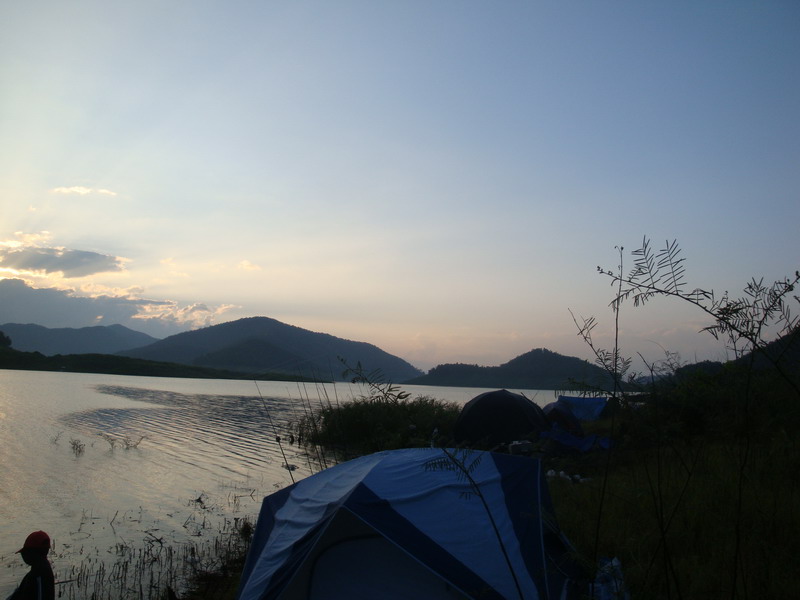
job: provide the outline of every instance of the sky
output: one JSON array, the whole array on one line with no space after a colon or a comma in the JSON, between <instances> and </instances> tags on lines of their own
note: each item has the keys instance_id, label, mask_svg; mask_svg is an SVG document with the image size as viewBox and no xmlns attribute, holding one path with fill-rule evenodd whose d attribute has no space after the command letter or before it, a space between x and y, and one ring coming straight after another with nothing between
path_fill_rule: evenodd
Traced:
<instances>
[{"instance_id":1,"label":"sky","mask_svg":"<svg viewBox=\"0 0 800 600\"><path fill-rule=\"evenodd\" d=\"M536 347L591 359L572 318L596 317L595 342L609 348L613 343L612 287L596 266L611 268L632 266L631 252L647 237L656 249L676 239L685 258L687 285L738 295L753 276L771 283L800 269L800 5L796 2L471 1L208 1L66 2L33 0L2 3L0 22L0 322L35 323L53 328L121 324L157 337L251 316L266 316L304 328L371 343L425 370L442 363L498 365ZM700 329L709 323L701 312L678 301L659 300L642 307L622 306L619 329L622 352L656 361L669 349L686 361L727 358L725 347Z\"/></svg>"}]
</instances>

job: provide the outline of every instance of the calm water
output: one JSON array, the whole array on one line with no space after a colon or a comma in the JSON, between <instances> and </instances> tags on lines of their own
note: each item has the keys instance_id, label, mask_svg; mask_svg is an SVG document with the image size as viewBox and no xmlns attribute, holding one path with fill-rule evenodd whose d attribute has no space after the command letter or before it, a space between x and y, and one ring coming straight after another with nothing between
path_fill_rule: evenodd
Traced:
<instances>
[{"instance_id":1,"label":"calm water","mask_svg":"<svg viewBox=\"0 0 800 600\"><path fill-rule=\"evenodd\" d=\"M50 534L55 544L51 559L60 582L74 578L76 572L106 571L156 548L209 544L239 518L247 517L254 521L263 496L317 470L298 446L289 443L288 425L327 398L344 402L365 390L348 384L324 385L242 381L159 378L0 370L0 599L10 594L27 569L15 552L29 532L42 528ZM404 391L463 403L485 390L470 388L404 386ZM69 582L59 586L64 597L82 597L86 591ZM522 391L541 405L553 400L553 392ZM274 434L282 435L282 453Z\"/></svg>"}]
</instances>

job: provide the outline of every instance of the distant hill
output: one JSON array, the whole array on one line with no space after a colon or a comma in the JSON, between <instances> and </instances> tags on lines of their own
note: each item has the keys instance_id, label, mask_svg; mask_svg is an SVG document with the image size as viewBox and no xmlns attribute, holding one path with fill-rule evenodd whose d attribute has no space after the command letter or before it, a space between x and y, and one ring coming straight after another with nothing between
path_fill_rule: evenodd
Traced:
<instances>
[{"instance_id":1,"label":"distant hill","mask_svg":"<svg viewBox=\"0 0 800 600\"><path fill-rule=\"evenodd\" d=\"M780 369L782 375L800 384L800 327L796 327L785 335L765 344L762 349L753 354L749 352L726 363L711 361L704 361L694 364L689 364L676 369L675 375L688 376L701 372L710 375L714 375L722 371L726 365L735 365L746 368L754 367L755 371L760 371Z\"/></svg>"},{"instance_id":2,"label":"distant hill","mask_svg":"<svg viewBox=\"0 0 800 600\"><path fill-rule=\"evenodd\" d=\"M757 353L755 357L755 366L760 369L773 368L777 365L785 375L793 377L796 381L800 382L800 325L783 336L767 344L764 349L764 353ZM751 358L749 354L741 358L737 362L748 365Z\"/></svg>"},{"instance_id":3,"label":"distant hill","mask_svg":"<svg viewBox=\"0 0 800 600\"><path fill-rule=\"evenodd\" d=\"M569 380L597 384L609 381L609 376L603 369L579 358L566 356L544 349L535 349L513 359L505 364L490 367L464 364L443 364L433 368L426 375L407 381L408 384L474 387L532 389L570 389Z\"/></svg>"},{"instance_id":4,"label":"distant hill","mask_svg":"<svg viewBox=\"0 0 800 600\"><path fill-rule=\"evenodd\" d=\"M23 324L7 323L0 326L0 330L12 339L12 348L24 352L38 352L47 356L77 354L114 354L120 351L139 347L156 342L157 338L130 329L121 325L97 326L78 328L49 328L34 324Z\"/></svg>"},{"instance_id":5,"label":"distant hill","mask_svg":"<svg viewBox=\"0 0 800 600\"><path fill-rule=\"evenodd\" d=\"M328 334L313 332L266 317L251 317L178 334L140 348L124 350L116 354L135 358L246 372L276 372L328 379L341 380L344 368L338 357L354 367L359 361L367 372L379 369L387 380L397 382L404 381L418 376L423 372L404 360L388 353L371 344L343 339Z\"/></svg>"}]
</instances>

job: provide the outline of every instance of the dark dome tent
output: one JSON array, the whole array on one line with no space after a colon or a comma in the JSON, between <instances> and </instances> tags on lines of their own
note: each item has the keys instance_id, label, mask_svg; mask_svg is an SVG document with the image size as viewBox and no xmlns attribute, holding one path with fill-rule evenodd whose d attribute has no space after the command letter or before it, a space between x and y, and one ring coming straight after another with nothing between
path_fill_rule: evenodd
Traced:
<instances>
[{"instance_id":1,"label":"dark dome tent","mask_svg":"<svg viewBox=\"0 0 800 600\"><path fill-rule=\"evenodd\" d=\"M454 438L457 444L479 445L490 448L498 445L528 438L550 428L550 424L541 408L523 395L503 389L480 394L464 405L454 427Z\"/></svg>"}]
</instances>

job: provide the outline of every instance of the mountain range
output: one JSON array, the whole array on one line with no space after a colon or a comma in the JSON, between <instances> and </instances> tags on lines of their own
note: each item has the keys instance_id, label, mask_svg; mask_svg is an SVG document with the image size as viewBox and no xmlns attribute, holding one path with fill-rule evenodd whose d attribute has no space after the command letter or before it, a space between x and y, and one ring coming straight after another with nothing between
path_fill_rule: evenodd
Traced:
<instances>
[{"instance_id":1,"label":"mountain range","mask_svg":"<svg viewBox=\"0 0 800 600\"><path fill-rule=\"evenodd\" d=\"M582 359L566 356L544 349L531 350L499 366L485 366L462 364L443 364L433 368L426 374L401 358L390 354L371 344L343 339L328 334L313 332L266 317L251 317L178 334L159 340L120 325L89 327L77 329L49 329L38 325L4 324L0 328L11 340L11 347L15 350L41 353L45 355L108 354L149 362L168 363L247 374L275 374L333 380L345 379L345 365L353 367L360 363L366 372L378 371L386 381L421 385L525 389L567 389L570 380L594 383L603 382L607 376L602 369Z\"/></svg>"},{"instance_id":2,"label":"mountain range","mask_svg":"<svg viewBox=\"0 0 800 600\"><path fill-rule=\"evenodd\" d=\"M378 370L390 381L404 381L424 373L401 358L390 354L371 344L343 339L328 334L313 332L266 317L251 317L178 334L159 340L120 325L91 327L76 329L51 329L31 324L3 324L0 328L11 340L11 347L18 351L39 352L46 355L95 354L113 354L122 357L203 367L245 373L275 373L331 380L341 380L346 365L354 367L360 362L367 371Z\"/></svg>"},{"instance_id":3,"label":"mountain range","mask_svg":"<svg viewBox=\"0 0 800 600\"><path fill-rule=\"evenodd\" d=\"M159 341L155 338L120 325L83 327L84 328L49 328L34 324L25 324L7 323L0 326L0 330L12 339L12 347L17 350L27 352L39 352L47 356L90 353L113 354L123 350L144 346Z\"/></svg>"}]
</instances>

